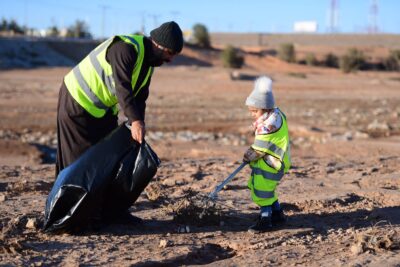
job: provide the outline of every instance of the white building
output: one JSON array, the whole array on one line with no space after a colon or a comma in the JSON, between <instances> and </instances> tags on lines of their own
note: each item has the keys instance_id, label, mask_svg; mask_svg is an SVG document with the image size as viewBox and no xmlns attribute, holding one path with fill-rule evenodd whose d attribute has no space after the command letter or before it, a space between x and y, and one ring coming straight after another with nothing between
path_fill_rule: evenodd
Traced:
<instances>
[{"instance_id":1,"label":"white building","mask_svg":"<svg viewBox=\"0 0 400 267\"><path fill-rule=\"evenodd\" d=\"M294 32L297 33L316 33L318 29L318 25L316 21L300 21L294 23Z\"/></svg>"}]
</instances>

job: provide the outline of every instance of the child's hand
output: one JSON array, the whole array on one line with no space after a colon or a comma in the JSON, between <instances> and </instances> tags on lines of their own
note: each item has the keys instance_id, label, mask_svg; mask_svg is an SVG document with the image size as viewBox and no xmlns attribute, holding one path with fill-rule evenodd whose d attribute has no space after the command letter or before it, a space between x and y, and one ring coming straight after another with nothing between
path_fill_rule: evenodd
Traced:
<instances>
[{"instance_id":1,"label":"child's hand","mask_svg":"<svg viewBox=\"0 0 400 267\"><path fill-rule=\"evenodd\" d=\"M261 158L266 154L262 152L260 152L255 150L250 147L244 154L243 158L243 162L251 162L257 160Z\"/></svg>"}]
</instances>

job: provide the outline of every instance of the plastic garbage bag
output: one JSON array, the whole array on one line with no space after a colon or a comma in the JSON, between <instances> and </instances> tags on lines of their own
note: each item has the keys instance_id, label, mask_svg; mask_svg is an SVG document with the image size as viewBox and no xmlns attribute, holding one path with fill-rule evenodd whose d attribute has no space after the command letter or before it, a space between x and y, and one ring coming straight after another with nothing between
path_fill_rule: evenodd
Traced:
<instances>
[{"instance_id":1,"label":"plastic garbage bag","mask_svg":"<svg viewBox=\"0 0 400 267\"><path fill-rule=\"evenodd\" d=\"M97 144L89 149L75 162L60 172L48 196L45 209L44 230L48 232L69 232L80 231L92 223L101 220L101 216L111 210L123 210L129 208L134 202L154 175L160 162L157 156L145 142L140 145L132 139L130 131L125 125L121 125Z\"/></svg>"},{"instance_id":2,"label":"plastic garbage bag","mask_svg":"<svg viewBox=\"0 0 400 267\"><path fill-rule=\"evenodd\" d=\"M129 153L121 160L117 174L106 191L104 199L106 200L104 203L102 212L103 216L109 218L123 213L134 203L155 175L160 162L159 158L147 143L143 142L134 153Z\"/></svg>"}]
</instances>

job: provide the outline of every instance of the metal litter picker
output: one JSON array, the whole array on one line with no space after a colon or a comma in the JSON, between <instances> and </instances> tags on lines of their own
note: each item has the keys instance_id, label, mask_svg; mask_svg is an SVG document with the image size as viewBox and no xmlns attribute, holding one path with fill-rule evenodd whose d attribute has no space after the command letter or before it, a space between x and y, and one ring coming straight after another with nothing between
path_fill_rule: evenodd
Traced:
<instances>
[{"instance_id":1,"label":"metal litter picker","mask_svg":"<svg viewBox=\"0 0 400 267\"><path fill-rule=\"evenodd\" d=\"M217 198L217 194L223 189L223 187L231 181L248 163L244 162L242 162L239 167L238 167L223 181L218 185L216 187L208 196L204 196L201 201L203 209L199 216L199 219L201 219L207 214L207 210L212 207L215 207L216 202Z\"/></svg>"},{"instance_id":2,"label":"metal litter picker","mask_svg":"<svg viewBox=\"0 0 400 267\"><path fill-rule=\"evenodd\" d=\"M218 192L220 192L226 184L230 182L236 175L236 174L240 172L242 168L248 164L249 163L243 162L242 162L240 166L232 173L222 182L217 186L216 186L215 190L208 195L208 198L212 200L215 200L217 197Z\"/></svg>"}]
</instances>

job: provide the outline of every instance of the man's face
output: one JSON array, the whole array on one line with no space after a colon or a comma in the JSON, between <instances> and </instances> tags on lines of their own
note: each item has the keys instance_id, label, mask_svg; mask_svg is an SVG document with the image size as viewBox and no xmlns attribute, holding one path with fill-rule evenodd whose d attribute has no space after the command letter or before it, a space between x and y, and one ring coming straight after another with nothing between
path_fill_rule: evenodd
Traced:
<instances>
[{"instance_id":1,"label":"man's face","mask_svg":"<svg viewBox=\"0 0 400 267\"><path fill-rule=\"evenodd\" d=\"M157 67L162 65L165 63L170 63L177 54L172 52L170 49L162 47L163 46L159 45L153 41L152 40L154 54L156 58L152 65L155 67Z\"/></svg>"}]
</instances>

